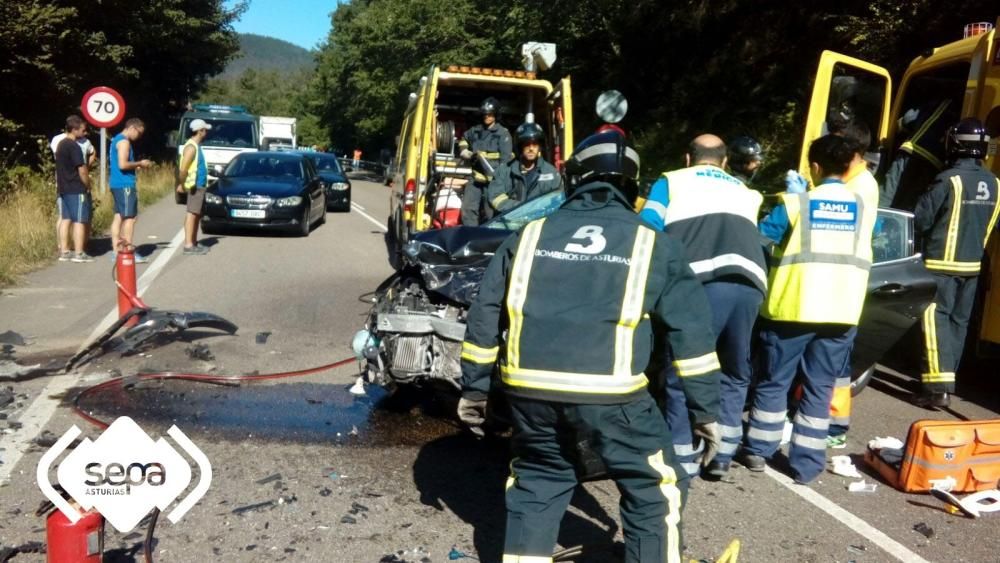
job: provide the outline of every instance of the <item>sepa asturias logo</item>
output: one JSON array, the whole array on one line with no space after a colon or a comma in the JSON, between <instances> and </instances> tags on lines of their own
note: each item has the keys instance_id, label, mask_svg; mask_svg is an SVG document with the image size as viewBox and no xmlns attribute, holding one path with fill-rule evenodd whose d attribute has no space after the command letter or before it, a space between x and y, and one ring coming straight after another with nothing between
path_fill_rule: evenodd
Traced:
<instances>
[{"instance_id":1,"label":"sepa asturias logo","mask_svg":"<svg viewBox=\"0 0 1000 563\"><path fill-rule=\"evenodd\" d=\"M128 532L135 528L145 515L155 507L164 510L188 488L192 479L192 471L188 461L162 437L155 442L130 417L120 417L113 422L95 442L87 438L59 464L56 474L58 482L77 504L85 510L95 509L120 532ZM74 425L41 457L36 474L38 484L45 496L56 505L71 522L77 522L83 515L59 494L49 481L49 469L55 461L82 432ZM175 426L166 432L198 466L200 474L198 484L167 516L175 524L208 490L213 475L207 456Z\"/></svg>"}]
</instances>

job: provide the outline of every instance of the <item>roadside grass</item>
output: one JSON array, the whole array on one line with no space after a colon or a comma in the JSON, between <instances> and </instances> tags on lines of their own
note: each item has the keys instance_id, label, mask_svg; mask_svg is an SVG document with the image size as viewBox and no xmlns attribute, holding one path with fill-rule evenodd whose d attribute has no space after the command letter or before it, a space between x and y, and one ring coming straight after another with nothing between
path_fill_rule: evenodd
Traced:
<instances>
[{"instance_id":1,"label":"roadside grass","mask_svg":"<svg viewBox=\"0 0 1000 563\"><path fill-rule=\"evenodd\" d=\"M57 242L56 235L56 190L52 166L47 166L40 170L32 170L25 167L8 168L0 171L0 180L4 181L0 189L0 288L15 283L19 276L38 268L56 257ZM167 164L140 171L138 177L138 188L140 211L174 190L174 165ZM92 237L106 233L110 227L113 214L113 203L110 191L101 194L98 187L99 173L95 170L92 174L93 196Z\"/></svg>"}]
</instances>

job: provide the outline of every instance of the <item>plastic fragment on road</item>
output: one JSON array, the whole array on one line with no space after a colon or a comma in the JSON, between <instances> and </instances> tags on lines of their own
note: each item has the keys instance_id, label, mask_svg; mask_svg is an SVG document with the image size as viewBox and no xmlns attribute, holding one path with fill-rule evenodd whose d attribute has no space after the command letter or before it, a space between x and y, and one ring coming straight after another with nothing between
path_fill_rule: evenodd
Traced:
<instances>
[{"instance_id":1,"label":"plastic fragment on road","mask_svg":"<svg viewBox=\"0 0 1000 563\"><path fill-rule=\"evenodd\" d=\"M281 480L283 475L280 473L276 473L263 478L254 482L258 485L262 485Z\"/></svg>"},{"instance_id":2,"label":"plastic fragment on road","mask_svg":"<svg viewBox=\"0 0 1000 563\"><path fill-rule=\"evenodd\" d=\"M8 344L14 346L26 346L26 341L23 336L18 333L11 330L0 333L0 344Z\"/></svg>"},{"instance_id":3,"label":"plastic fragment on road","mask_svg":"<svg viewBox=\"0 0 1000 563\"><path fill-rule=\"evenodd\" d=\"M873 449L903 449L905 445L902 441L894 437L876 437L868 442L868 448Z\"/></svg>"},{"instance_id":4,"label":"plastic fragment on road","mask_svg":"<svg viewBox=\"0 0 1000 563\"><path fill-rule=\"evenodd\" d=\"M237 515L243 514L248 512L255 511L265 508L272 507L277 503L273 500L261 502L236 508L231 511L232 514Z\"/></svg>"},{"instance_id":5,"label":"plastic fragment on road","mask_svg":"<svg viewBox=\"0 0 1000 563\"><path fill-rule=\"evenodd\" d=\"M940 501L945 502L948 507L954 509L963 514L972 518L979 518L985 513L990 513L1000 511L1000 490L995 489L981 491L968 495L964 499L960 499L948 491L940 489L931 489L931 494Z\"/></svg>"},{"instance_id":6,"label":"plastic fragment on road","mask_svg":"<svg viewBox=\"0 0 1000 563\"><path fill-rule=\"evenodd\" d=\"M914 531L921 534L928 539L932 538L934 535L934 530L924 522L921 522L913 526Z\"/></svg>"},{"instance_id":7,"label":"plastic fragment on road","mask_svg":"<svg viewBox=\"0 0 1000 563\"><path fill-rule=\"evenodd\" d=\"M364 380L363 376L359 376L356 380L354 384L349 388L349 392L353 395L360 396L366 395L366 391L364 385Z\"/></svg>"},{"instance_id":8,"label":"plastic fragment on road","mask_svg":"<svg viewBox=\"0 0 1000 563\"><path fill-rule=\"evenodd\" d=\"M272 333L269 331L263 331L257 333L255 337L256 344L264 344L267 342L268 338Z\"/></svg>"},{"instance_id":9,"label":"plastic fragment on road","mask_svg":"<svg viewBox=\"0 0 1000 563\"><path fill-rule=\"evenodd\" d=\"M184 348L189 358L204 361L214 361L215 357L208 346L206 344L198 343L193 346Z\"/></svg>"},{"instance_id":10,"label":"plastic fragment on road","mask_svg":"<svg viewBox=\"0 0 1000 563\"><path fill-rule=\"evenodd\" d=\"M848 490L851 492L857 492L872 493L876 491L877 487L877 483L868 483L864 480L860 480L862 481L853 482L848 485Z\"/></svg>"},{"instance_id":11,"label":"plastic fragment on road","mask_svg":"<svg viewBox=\"0 0 1000 563\"><path fill-rule=\"evenodd\" d=\"M831 471L832 473L846 477L858 479L862 478L862 476L859 472L849 456L845 455L839 455L831 457L832 466Z\"/></svg>"}]
</instances>

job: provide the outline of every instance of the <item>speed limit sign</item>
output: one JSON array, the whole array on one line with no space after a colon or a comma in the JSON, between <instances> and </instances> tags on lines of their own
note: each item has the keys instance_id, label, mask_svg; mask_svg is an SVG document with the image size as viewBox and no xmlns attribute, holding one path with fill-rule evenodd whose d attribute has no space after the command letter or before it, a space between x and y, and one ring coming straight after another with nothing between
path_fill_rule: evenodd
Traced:
<instances>
[{"instance_id":1,"label":"speed limit sign","mask_svg":"<svg viewBox=\"0 0 1000 563\"><path fill-rule=\"evenodd\" d=\"M116 126L125 116L125 101L118 92L108 87L99 86L89 90L84 94L81 104L81 108L84 118L94 126L103 128Z\"/></svg>"}]
</instances>

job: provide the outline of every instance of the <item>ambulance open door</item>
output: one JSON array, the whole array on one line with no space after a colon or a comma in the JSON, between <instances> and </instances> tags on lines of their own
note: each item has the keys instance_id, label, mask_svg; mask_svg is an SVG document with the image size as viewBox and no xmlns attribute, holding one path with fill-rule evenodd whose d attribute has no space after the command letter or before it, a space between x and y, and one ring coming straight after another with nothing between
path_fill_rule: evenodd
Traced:
<instances>
[{"instance_id":1,"label":"ambulance open door","mask_svg":"<svg viewBox=\"0 0 1000 563\"><path fill-rule=\"evenodd\" d=\"M551 116L550 120L551 130L547 132L547 137L553 140L551 144L549 157L559 170L563 171L564 162L571 154L573 150L573 115L571 81L570 77L566 77L556 84L548 99Z\"/></svg>"},{"instance_id":2,"label":"ambulance open door","mask_svg":"<svg viewBox=\"0 0 1000 563\"><path fill-rule=\"evenodd\" d=\"M866 156L876 166L883 153L881 148L887 136L891 109L891 79L887 69L851 57L830 51L824 51L821 56L811 97L800 156L799 170L808 180L809 176L808 148L813 140L830 132L830 119L861 119L867 124L872 134L873 143Z\"/></svg>"}]
</instances>

